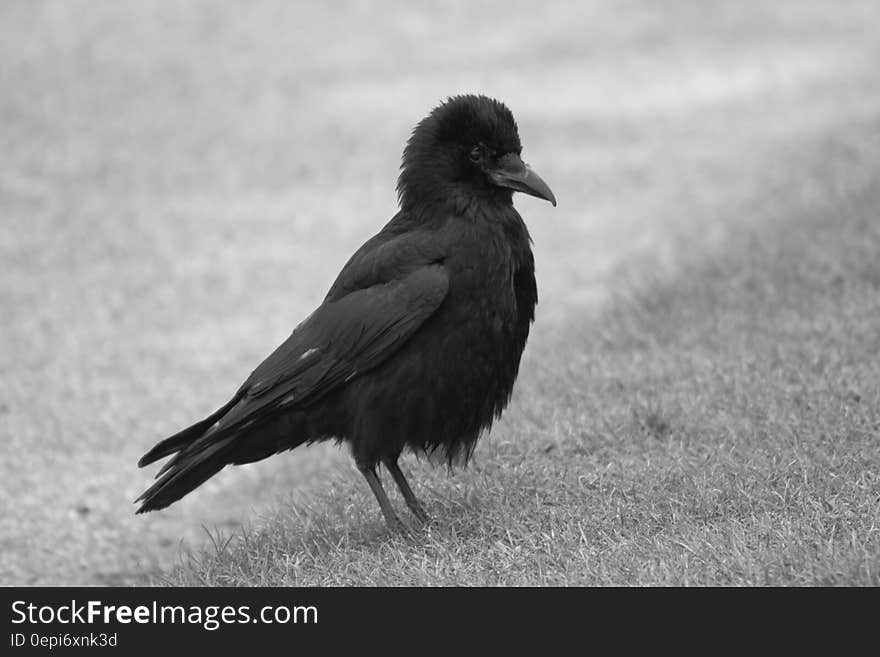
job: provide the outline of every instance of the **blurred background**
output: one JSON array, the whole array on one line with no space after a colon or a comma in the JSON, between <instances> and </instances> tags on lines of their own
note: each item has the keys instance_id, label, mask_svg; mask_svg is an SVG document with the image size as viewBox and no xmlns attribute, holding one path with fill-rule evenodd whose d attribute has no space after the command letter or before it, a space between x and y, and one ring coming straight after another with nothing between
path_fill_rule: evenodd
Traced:
<instances>
[{"instance_id":1,"label":"blurred background","mask_svg":"<svg viewBox=\"0 0 880 657\"><path fill-rule=\"evenodd\" d=\"M880 125L880 3L872 1L757 1L401 2L221 2L6 0L0 12L0 584L117 584L131 582L207 540L206 529L233 529L256 518L291 490L303 496L333 473L350 467L348 455L330 446L315 447L225 472L167 511L135 517L132 501L149 483L154 470L138 471L136 461L154 442L214 410L320 300L351 252L385 223L396 210L395 183L401 150L414 124L447 95L478 91L505 101L518 119L525 156L557 193L559 208L519 195L516 202L534 237L541 300L530 346L551 344L566 326L594 313L617 279L675 269L679 253L717 253L730 231L755 230L774 220L759 199L784 194L808 203L817 166L831 149L861 148ZM840 158L840 186L877 174Z\"/></svg>"}]
</instances>

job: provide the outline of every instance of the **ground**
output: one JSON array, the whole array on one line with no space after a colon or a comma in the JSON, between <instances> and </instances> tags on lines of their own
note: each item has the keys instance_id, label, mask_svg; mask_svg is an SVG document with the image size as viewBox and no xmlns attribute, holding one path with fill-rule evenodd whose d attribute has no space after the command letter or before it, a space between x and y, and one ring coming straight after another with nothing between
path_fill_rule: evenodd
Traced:
<instances>
[{"instance_id":1,"label":"ground","mask_svg":"<svg viewBox=\"0 0 880 657\"><path fill-rule=\"evenodd\" d=\"M323 6L319 3L19 2L0 8L0 253L5 271L0 283L0 580L5 584L208 583L878 583L878 554L876 265L880 107L880 12L874 2L493 3L440 9L429 4ZM319 301L348 255L393 214L399 154L413 124L447 94L481 91L508 102L519 122L525 155L556 192L558 209L531 198L516 199L535 240L540 304L515 397L507 416L479 446L472 469L451 474L411 460L405 463L438 524L411 537L391 537L346 454L326 445L226 471L167 511L134 517L131 502L151 481L135 462L154 442L215 409ZM175 569L182 547L196 555Z\"/></svg>"}]
</instances>

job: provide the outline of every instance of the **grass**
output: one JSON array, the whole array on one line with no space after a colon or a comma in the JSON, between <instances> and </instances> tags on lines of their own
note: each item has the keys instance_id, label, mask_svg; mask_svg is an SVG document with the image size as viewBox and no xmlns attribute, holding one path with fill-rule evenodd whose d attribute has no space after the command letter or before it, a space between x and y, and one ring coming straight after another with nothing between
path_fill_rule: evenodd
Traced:
<instances>
[{"instance_id":1,"label":"grass","mask_svg":"<svg viewBox=\"0 0 880 657\"><path fill-rule=\"evenodd\" d=\"M339 475L306 503L289 503L237 536L190 555L156 581L184 585L880 585L880 297L880 221L880 186L876 182L842 195L822 183L823 202L792 208L792 215L760 229L729 235L725 251L709 261L693 257L674 275L621 287L599 316L567 332L561 343L531 351L513 407L491 439L481 444L473 468L452 475L419 464L412 474L435 522L404 535L389 534L366 487L354 474Z\"/></svg>"}]
</instances>

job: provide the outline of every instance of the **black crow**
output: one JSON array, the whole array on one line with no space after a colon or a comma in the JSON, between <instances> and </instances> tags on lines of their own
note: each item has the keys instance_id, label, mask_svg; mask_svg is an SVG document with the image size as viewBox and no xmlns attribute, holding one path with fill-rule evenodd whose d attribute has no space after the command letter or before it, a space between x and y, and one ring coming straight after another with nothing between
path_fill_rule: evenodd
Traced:
<instances>
[{"instance_id":1,"label":"black crow","mask_svg":"<svg viewBox=\"0 0 880 657\"><path fill-rule=\"evenodd\" d=\"M157 444L137 463L140 467L174 454L157 475L157 481L141 495L138 513L165 508L229 465L251 463L300 445L332 438L349 444L356 464L368 482L390 527L401 527L377 475L377 466L384 463L413 513L423 522L428 518L397 464L404 448L419 453L440 453L451 462L468 460L479 436L499 417L510 398L538 298L530 236L511 199L515 190L557 203L546 183L521 160L521 144L513 115L502 102L480 95L459 95L441 104L416 126L404 150L398 185L400 210L382 230L358 249L342 270L320 306L297 327L286 341L258 366L230 400L205 419Z\"/></svg>"}]
</instances>

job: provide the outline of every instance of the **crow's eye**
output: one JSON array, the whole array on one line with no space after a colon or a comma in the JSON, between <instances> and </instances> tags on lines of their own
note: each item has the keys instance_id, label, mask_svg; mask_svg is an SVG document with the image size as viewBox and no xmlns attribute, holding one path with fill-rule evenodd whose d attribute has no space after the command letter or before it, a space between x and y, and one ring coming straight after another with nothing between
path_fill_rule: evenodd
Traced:
<instances>
[{"instance_id":1,"label":"crow's eye","mask_svg":"<svg viewBox=\"0 0 880 657\"><path fill-rule=\"evenodd\" d=\"M469 156L470 160L475 163L479 162L482 158L482 151L480 147L476 146L470 151Z\"/></svg>"}]
</instances>

